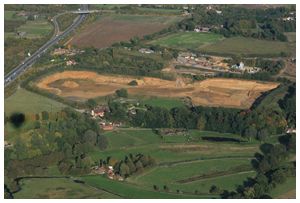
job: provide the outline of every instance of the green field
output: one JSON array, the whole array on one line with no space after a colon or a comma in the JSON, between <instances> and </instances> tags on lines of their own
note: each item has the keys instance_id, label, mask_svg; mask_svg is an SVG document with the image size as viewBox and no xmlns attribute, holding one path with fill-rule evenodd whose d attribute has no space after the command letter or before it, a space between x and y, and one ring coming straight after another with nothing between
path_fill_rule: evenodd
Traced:
<instances>
[{"instance_id":1,"label":"green field","mask_svg":"<svg viewBox=\"0 0 300 203\"><path fill-rule=\"evenodd\" d=\"M14 197L18 199L28 199L26 198L35 199L45 199L49 198L56 199L83 199L87 198L94 199L99 198L103 199L118 198L120 197L104 191L100 189L93 188L89 186L74 182L70 179L62 178L53 178L49 179L45 178L34 178L32 179L25 179L21 181L21 187L22 189L18 192L14 194Z\"/></svg>"},{"instance_id":2,"label":"green field","mask_svg":"<svg viewBox=\"0 0 300 203\"><path fill-rule=\"evenodd\" d=\"M140 15L122 14L114 14L112 15L110 14L106 16L112 19L112 20L123 21L137 22L150 23L159 23L168 24L168 25L172 23L177 22L183 17L179 16L169 16L147 15ZM103 15L104 17L107 15Z\"/></svg>"},{"instance_id":3,"label":"green field","mask_svg":"<svg viewBox=\"0 0 300 203\"><path fill-rule=\"evenodd\" d=\"M252 38L236 37L231 37L233 38L228 38L218 42L203 47L200 49L211 54L230 55L242 55L246 56L249 55L254 56L258 55L273 56L278 56L283 52L288 53L286 54L291 54L292 52L291 48L287 42L274 41L260 40Z\"/></svg>"},{"instance_id":4,"label":"green field","mask_svg":"<svg viewBox=\"0 0 300 203\"><path fill-rule=\"evenodd\" d=\"M143 104L152 106L157 107L161 107L171 109L175 107L180 107L184 106L184 103L181 101L175 98L173 99L164 98L154 97L149 97L151 98L146 98L141 100L142 105Z\"/></svg>"},{"instance_id":5,"label":"green field","mask_svg":"<svg viewBox=\"0 0 300 203\"><path fill-rule=\"evenodd\" d=\"M258 147L259 143L255 141L249 143L217 142L212 142L201 140L202 136L215 137L223 137L241 139L239 135L193 130L189 131L188 136L167 136L163 139L150 129L127 128L104 133L109 142L108 148L103 151L94 151L89 154L96 162L100 159L105 159L109 156L113 159L122 159L130 153L135 154L140 153L150 155L155 159L158 165L153 168L146 169L140 174L134 175L130 177L123 183L106 179L100 176L92 176L84 179L89 184L110 191L116 192L122 196L128 198L148 198L149 192L154 193L153 185L157 185L162 193L156 193L156 195L164 195L159 198L167 198L162 189L164 185L167 185L172 193L176 194L178 189L185 195L195 195L193 191L198 190L197 198L211 197L209 190L212 185L218 185L221 189L232 190L238 185L242 184L248 177L252 177L255 173L252 168L250 162L255 152L259 151ZM177 181L195 177L205 175L206 177L193 180L186 183L178 183ZM126 185L131 189L129 190L118 189ZM133 193L140 193L134 197ZM137 186L141 191L137 192ZM157 197L151 194L151 198ZM215 198L221 198L217 194ZM183 198L179 196L173 198ZM145 196L138 196L141 194Z\"/></svg>"},{"instance_id":6,"label":"green field","mask_svg":"<svg viewBox=\"0 0 300 203\"><path fill-rule=\"evenodd\" d=\"M283 33L287 36L289 42L291 42L295 43L296 41L296 32L285 32L287 33Z\"/></svg>"},{"instance_id":7,"label":"green field","mask_svg":"<svg viewBox=\"0 0 300 203\"><path fill-rule=\"evenodd\" d=\"M181 32L179 33L171 34L161 38L151 41L150 44L158 45L162 46L167 47L182 49L198 49L202 46L208 44L214 43L222 39L222 35L210 33L206 33L186 32Z\"/></svg>"},{"instance_id":8,"label":"green field","mask_svg":"<svg viewBox=\"0 0 300 203\"><path fill-rule=\"evenodd\" d=\"M168 199L187 198L208 198L215 197L212 195L203 196L189 195L180 194L161 192L156 192L152 190L142 188L136 185L130 184L125 183L116 181L112 181L104 177L100 176L84 176L86 177L82 177L82 178L86 183L87 184L100 189L104 189L104 190L119 194L122 198L148 199L163 199L170 198Z\"/></svg>"},{"instance_id":9,"label":"green field","mask_svg":"<svg viewBox=\"0 0 300 203\"><path fill-rule=\"evenodd\" d=\"M287 178L286 182L282 184L276 186L270 193L271 196L275 198L291 198L293 197L285 196L285 194L291 191L296 190L296 178L294 177L290 177L288 178Z\"/></svg>"},{"instance_id":10,"label":"green field","mask_svg":"<svg viewBox=\"0 0 300 203\"><path fill-rule=\"evenodd\" d=\"M43 36L48 34L52 31L53 27L47 20L43 19L40 20L30 21L25 22L27 23L23 25L18 28L18 31L25 32L26 32L26 37L31 38L43 37Z\"/></svg>"},{"instance_id":11,"label":"green field","mask_svg":"<svg viewBox=\"0 0 300 203\"><path fill-rule=\"evenodd\" d=\"M17 15L17 11L9 11L5 10L4 13L4 19L7 20L25 20L26 18L22 16L17 16L16 13Z\"/></svg>"},{"instance_id":12,"label":"green field","mask_svg":"<svg viewBox=\"0 0 300 203\"><path fill-rule=\"evenodd\" d=\"M41 112L45 110L51 112L51 110L54 112L58 111L65 107L65 105L55 101L48 98L28 91L24 89L18 89L14 94L4 100L4 108L6 115L8 115L14 112L33 113L37 113Z\"/></svg>"}]
</instances>

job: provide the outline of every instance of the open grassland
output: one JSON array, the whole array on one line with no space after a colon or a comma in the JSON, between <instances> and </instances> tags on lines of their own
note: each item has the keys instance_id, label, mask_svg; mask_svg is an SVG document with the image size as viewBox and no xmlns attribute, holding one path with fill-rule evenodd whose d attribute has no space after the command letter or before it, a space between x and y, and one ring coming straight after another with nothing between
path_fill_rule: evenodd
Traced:
<instances>
[{"instance_id":1,"label":"open grassland","mask_svg":"<svg viewBox=\"0 0 300 203\"><path fill-rule=\"evenodd\" d=\"M104 191L100 189L95 188L82 184L73 182L71 179L61 178L34 178L32 179L25 179L21 181L21 187L22 189L18 192L14 194L14 197L18 199L28 199L26 198L35 199L45 199L49 198L54 199L94 199L99 198L104 199L115 198L119 198L119 197L110 193Z\"/></svg>"},{"instance_id":2,"label":"open grassland","mask_svg":"<svg viewBox=\"0 0 300 203\"><path fill-rule=\"evenodd\" d=\"M170 99L161 97L157 97L151 96L153 97L147 97L139 98L142 104L148 105L156 107L161 107L169 109L176 107L184 106L184 105L183 101L178 100L180 99L172 98Z\"/></svg>"},{"instance_id":3,"label":"open grassland","mask_svg":"<svg viewBox=\"0 0 300 203\"><path fill-rule=\"evenodd\" d=\"M189 131L187 136L177 135L162 138L150 129L131 128L114 131L104 133L109 142L108 148L103 151L95 151L90 154L93 160L105 159L109 156L112 159L122 159L130 153L135 154L140 153L150 155L156 160L157 164L154 168L146 168L142 173L136 174L130 177L122 183L116 181L112 181L102 176L94 176L84 177L86 183L109 191L113 191L123 197L136 198L144 197L134 194L142 192L146 199L151 193L151 198L157 197L166 198L166 195L176 195L178 189L183 193L172 198L184 198L180 195L196 196L193 198L220 198L219 195L213 195L208 192L212 185L216 185L222 189L233 190L238 185L242 184L244 180L255 175L251 165L251 160L255 152L259 151L259 143L255 141L242 143L226 142L212 142L201 140L203 136L214 137L221 137L241 139L239 135L193 130ZM167 194L163 189L163 185L167 185L170 190ZM153 185L159 186L159 192L154 192ZM131 189L122 190L123 186ZM198 195L194 194L197 189ZM157 194L152 197L152 193Z\"/></svg>"},{"instance_id":4,"label":"open grassland","mask_svg":"<svg viewBox=\"0 0 300 203\"><path fill-rule=\"evenodd\" d=\"M166 184L171 190L175 191L179 189L183 191L192 193L196 190L200 191L199 192L208 194L210 186L217 181L225 177L238 175L241 173L251 174L252 170L250 164L250 159L240 158L242 159L235 158L231 159L223 159L201 160L188 163L183 163L175 164L171 166L159 166L144 172L143 174L131 177L128 181L151 189L155 185L162 187ZM222 189L233 189L236 184L241 184L245 179L243 175L243 179L239 181L224 182ZM241 171L235 172L230 172L236 167L241 167Z\"/></svg>"},{"instance_id":5,"label":"open grassland","mask_svg":"<svg viewBox=\"0 0 300 203\"><path fill-rule=\"evenodd\" d=\"M148 154L154 157L159 164L167 164L179 161L180 162L193 161L201 159L242 158L248 158L253 156L253 154L259 150L259 143L255 141L238 143L232 142L211 142L202 140L202 137L206 136L211 137L223 137L241 139L240 136L226 133L226 134L214 132L210 132L194 130L189 131L188 136L177 135L173 136L166 136L163 138L156 134L150 129L137 128L126 128L108 132L103 135L107 137L109 144L108 148L100 153L99 151L95 151L90 154L95 161L99 160L100 158L105 159L108 155L118 159L124 158L124 155L131 153L135 154L139 153Z\"/></svg>"},{"instance_id":6,"label":"open grassland","mask_svg":"<svg viewBox=\"0 0 300 203\"><path fill-rule=\"evenodd\" d=\"M82 31L72 39L71 44L75 45L79 47L91 47L102 48L111 46L113 43L121 41L127 41L136 36L141 37L145 35L157 32L167 27L172 23L180 19L180 17L164 16L154 16L132 15L110 15L101 17L99 20L89 25Z\"/></svg>"},{"instance_id":7,"label":"open grassland","mask_svg":"<svg viewBox=\"0 0 300 203\"><path fill-rule=\"evenodd\" d=\"M121 182L115 181L113 181L101 176L86 176L81 178L86 182L86 184L90 185L94 187L115 193L119 195L123 198L145 199L174 199L181 198L185 199L190 198L210 198L214 196L212 195L203 196L189 195L172 193L160 192L156 192L152 190L146 189L136 185Z\"/></svg>"},{"instance_id":8,"label":"open grassland","mask_svg":"<svg viewBox=\"0 0 300 203\"><path fill-rule=\"evenodd\" d=\"M21 32L26 32L26 37L29 38L33 38L42 37L46 35L50 34L53 28L53 27L47 20L43 19L42 20L28 21L23 25L20 26L17 30Z\"/></svg>"},{"instance_id":9,"label":"open grassland","mask_svg":"<svg viewBox=\"0 0 300 203\"><path fill-rule=\"evenodd\" d=\"M221 41L216 42L216 43L201 47L201 50L210 53L214 54L227 55L229 54L234 55L242 55L247 56L249 55L254 56L258 55L258 56L262 55L271 56L277 56L284 52L288 54L292 54L293 52L288 42L271 41L254 39L255 38L233 37L232 38L228 38Z\"/></svg>"},{"instance_id":10,"label":"open grassland","mask_svg":"<svg viewBox=\"0 0 300 203\"><path fill-rule=\"evenodd\" d=\"M60 110L65 107L65 105L37 94L28 91L24 89L18 89L15 93L4 100L4 108L6 115L9 115L14 112L33 113L38 113L44 111L51 111L55 112Z\"/></svg>"},{"instance_id":11,"label":"open grassland","mask_svg":"<svg viewBox=\"0 0 300 203\"><path fill-rule=\"evenodd\" d=\"M166 37L159 38L150 42L150 44L158 45L162 46L167 47L182 49L197 49L204 45L214 43L222 39L222 35L211 33L206 33L186 32L180 32L178 33L177 33L165 36Z\"/></svg>"},{"instance_id":12,"label":"open grassland","mask_svg":"<svg viewBox=\"0 0 300 203\"><path fill-rule=\"evenodd\" d=\"M181 80L171 81L148 77L138 78L131 76L105 75L100 75L94 72L86 71L65 71L46 76L35 84L39 88L60 96L68 98L81 98L86 99L113 94L117 89L126 88L131 95L142 95L175 98L191 97L193 103L197 105L230 107L237 108L248 108L261 93L276 88L278 83L252 81L244 80L219 78L207 79L203 81L191 83L186 83ZM138 86L131 86L127 84L133 80L137 80Z\"/></svg>"}]
</instances>

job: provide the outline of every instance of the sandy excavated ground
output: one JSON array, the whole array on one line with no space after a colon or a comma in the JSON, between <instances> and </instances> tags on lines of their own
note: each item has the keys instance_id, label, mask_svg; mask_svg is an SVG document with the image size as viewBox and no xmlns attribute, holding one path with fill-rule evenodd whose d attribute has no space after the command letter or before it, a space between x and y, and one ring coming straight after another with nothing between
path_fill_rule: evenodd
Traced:
<instances>
[{"instance_id":1,"label":"sandy excavated ground","mask_svg":"<svg viewBox=\"0 0 300 203\"><path fill-rule=\"evenodd\" d=\"M137 78L132 76L104 75L100 75L94 72L88 71L65 71L42 78L36 85L40 88L46 90L63 97L78 98L85 99L112 94L118 89L122 88L126 88L130 94L148 95L162 97L190 97L195 105L214 106L218 106L240 108L249 108L256 98L262 94L260 93L276 88L279 84L277 83L252 81L233 79L215 78L188 84L179 79L176 81L171 81L148 77ZM138 81L138 86L129 86L128 83L133 80ZM57 82L63 80L63 83Z\"/></svg>"}]
</instances>

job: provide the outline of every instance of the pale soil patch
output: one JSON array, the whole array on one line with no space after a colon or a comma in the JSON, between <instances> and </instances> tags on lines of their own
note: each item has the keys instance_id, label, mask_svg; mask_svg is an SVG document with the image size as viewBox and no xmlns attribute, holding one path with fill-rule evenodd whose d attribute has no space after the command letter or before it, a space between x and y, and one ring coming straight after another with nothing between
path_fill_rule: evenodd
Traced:
<instances>
[{"instance_id":1,"label":"pale soil patch","mask_svg":"<svg viewBox=\"0 0 300 203\"><path fill-rule=\"evenodd\" d=\"M73 81L65 81L62 85L63 87L70 88L75 88L79 86L79 84Z\"/></svg>"},{"instance_id":2,"label":"pale soil patch","mask_svg":"<svg viewBox=\"0 0 300 203\"><path fill-rule=\"evenodd\" d=\"M130 94L155 96L162 97L171 97L175 98L190 97L195 105L214 106L218 106L238 108L249 108L255 100L258 97L264 92L275 88L280 84L271 82L263 82L233 79L218 78L206 79L206 80L193 83L188 83L179 79L175 81L162 80L158 78L144 77L139 78L131 76L117 75L100 75L94 72L88 71L64 71L47 76L41 79L36 85L40 88L46 90L63 97L75 97L87 99L99 96L104 96L112 94L118 89L122 88L126 88ZM73 83L67 83L67 85L56 84L55 82L60 80L69 80L76 81ZM138 86L131 86L127 84L133 80L137 80ZM79 86L75 87L76 82Z\"/></svg>"}]
</instances>

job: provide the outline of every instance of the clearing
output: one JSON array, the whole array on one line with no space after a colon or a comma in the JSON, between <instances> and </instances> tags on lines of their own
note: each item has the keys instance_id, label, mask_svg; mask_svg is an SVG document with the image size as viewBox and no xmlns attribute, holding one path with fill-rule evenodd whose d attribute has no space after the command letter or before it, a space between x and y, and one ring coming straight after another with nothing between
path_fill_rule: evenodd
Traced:
<instances>
[{"instance_id":1,"label":"clearing","mask_svg":"<svg viewBox=\"0 0 300 203\"><path fill-rule=\"evenodd\" d=\"M126 88L131 95L141 95L176 98L181 98L190 97L193 103L197 105L212 106L219 106L237 108L249 108L256 99L258 97L264 92L275 88L280 84L271 82L262 82L236 79L214 78L192 83L186 83L179 79L172 81L149 77L145 77L139 78L131 76L107 75L102 75L89 71L63 71L46 76L36 83L36 86L42 89L63 97L68 98L85 101L86 99L113 94L117 89ZM131 86L127 84L133 80L137 80L138 86Z\"/></svg>"},{"instance_id":2,"label":"clearing","mask_svg":"<svg viewBox=\"0 0 300 203\"><path fill-rule=\"evenodd\" d=\"M164 16L155 16L133 15L113 15L109 16L101 16L99 20L89 25L72 39L71 44L80 47L91 47L102 48L111 46L113 43L121 41L127 41L136 36L141 37L145 35L157 32L167 27L172 23L180 19L180 17Z\"/></svg>"}]
</instances>

